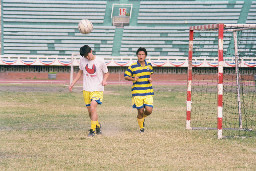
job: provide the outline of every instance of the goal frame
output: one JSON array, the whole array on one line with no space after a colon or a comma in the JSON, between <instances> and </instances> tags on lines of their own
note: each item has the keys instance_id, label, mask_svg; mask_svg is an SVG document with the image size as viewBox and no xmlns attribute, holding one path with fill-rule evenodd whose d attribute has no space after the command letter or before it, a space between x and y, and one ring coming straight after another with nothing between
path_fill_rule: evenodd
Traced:
<instances>
[{"instance_id":1,"label":"goal frame","mask_svg":"<svg viewBox=\"0 0 256 171\"><path fill-rule=\"evenodd\" d=\"M203 25L193 26L189 27L189 41L188 62L187 89L186 120L186 129L192 129L191 124L191 118L192 100L191 102L192 94L191 92L192 88L192 69L193 45L194 31L217 31L218 33L218 80L217 87L218 91L217 102L217 131L218 139L222 139L223 138L222 133L222 129L223 107L223 66L224 62L223 53L223 45L224 31L228 31L233 32L234 37L235 49L236 74L239 74L238 69L238 55L237 44L236 35L237 31L245 30L250 29L256 29L256 24L225 24L221 23L219 24L213 24ZM239 88L240 90L239 84L238 84L237 88L238 94L238 105L241 105L240 101L239 92ZM239 121L241 122L241 116L240 109L238 109L239 111ZM240 123L239 123L241 129L241 123ZM237 84L238 82L240 80L237 80Z\"/></svg>"}]
</instances>

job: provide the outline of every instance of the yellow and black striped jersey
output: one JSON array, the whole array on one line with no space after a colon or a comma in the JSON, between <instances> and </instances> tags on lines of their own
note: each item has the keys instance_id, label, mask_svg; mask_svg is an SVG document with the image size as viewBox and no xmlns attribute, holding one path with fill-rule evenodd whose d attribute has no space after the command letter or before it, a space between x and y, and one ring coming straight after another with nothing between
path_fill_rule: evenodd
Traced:
<instances>
[{"instance_id":1,"label":"yellow and black striped jersey","mask_svg":"<svg viewBox=\"0 0 256 171\"><path fill-rule=\"evenodd\" d=\"M132 96L141 96L154 95L154 93L152 85L148 80L149 77L150 79L150 75L153 74L153 68L150 62L146 62L145 60L145 66L141 66L141 64L137 61L138 62L134 63L130 66L128 68L125 72L124 75L124 77L133 77L137 76L139 78L138 80L133 82L132 90Z\"/></svg>"}]
</instances>

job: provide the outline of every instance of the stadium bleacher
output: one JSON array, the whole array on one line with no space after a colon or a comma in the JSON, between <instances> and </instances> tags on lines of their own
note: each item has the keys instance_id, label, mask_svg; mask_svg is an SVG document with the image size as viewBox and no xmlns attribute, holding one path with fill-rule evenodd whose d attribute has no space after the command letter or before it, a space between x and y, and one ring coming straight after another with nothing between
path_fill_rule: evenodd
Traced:
<instances>
[{"instance_id":1,"label":"stadium bleacher","mask_svg":"<svg viewBox=\"0 0 256 171\"><path fill-rule=\"evenodd\" d=\"M141 1L140 6L138 21L139 24L155 25L156 24L164 24L162 25L171 24L177 25L180 24L204 24L225 23L229 24L236 23L240 15L244 2L242 1L238 1L233 4L228 1Z\"/></svg>"},{"instance_id":2,"label":"stadium bleacher","mask_svg":"<svg viewBox=\"0 0 256 171\"><path fill-rule=\"evenodd\" d=\"M2 55L30 55L61 56L70 57L73 53L77 53L82 44L89 44L94 50L96 55L101 55L107 57L123 56L134 57L137 48L143 46L147 48L150 57L161 57L167 59L186 59L188 55L188 38L189 26L215 23L236 24L255 24L256 10L256 0L250 0L214 1L202 0L198 1L190 0L176 1L178 0L163 0L159 1L155 0L149 1L143 0L139 1L131 0L94 0L81 1L79 0L56 0L52 1L48 0L39 1L35 0L2 0L2 17L1 15L2 27ZM129 26L120 27L112 26L111 19L112 5L121 3L126 4L133 4L133 9ZM196 56L205 57L216 57L212 52L212 48L217 48L218 42L216 35L204 32L195 40ZM244 36L249 39L240 40L241 44L239 47L242 54L253 57L254 49L256 45L252 45L252 49L249 53L246 43L255 41L256 32L251 32ZM86 35L79 33L77 26L80 19L86 18L93 22L94 28L93 32ZM225 55L230 56L232 44L232 33L225 34L224 51ZM206 44L202 45L197 39L204 40Z\"/></svg>"},{"instance_id":3,"label":"stadium bleacher","mask_svg":"<svg viewBox=\"0 0 256 171\"><path fill-rule=\"evenodd\" d=\"M138 27L126 26L128 27L124 27L124 30L120 52L121 55L126 55L135 56L136 49L139 47L144 46L149 51L148 55L153 56L169 56L173 58L178 57L185 57L185 51L187 51L188 36L187 31L184 31L188 28L184 27L148 27L142 26Z\"/></svg>"},{"instance_id":4,"label":"stadium bleacher","mask_svg":"<svg viewBox=\"0 0 256 171\"><path fill-rule=\"evenodd\" d=\"M251 5L251 8L250 8L246 22L246 24L255 24L256 22L255 23L256 15L256 1L253 1Z\"/></svg>"},{"instance_id":5,"label":"stadium bleacher","mask_svg":"<svg viewBox=\"0 0 256 171\"><path fill-rule=\"evenodd\" d=\"M69 56L74 52L78 51L82 44L89 44L96 50L96 54L111 54L115 29L113 26L97 26L97 24L102 24L104 21L106 5L107 1L37 1L33 0L27 1L3 0L3 10L4 44L4 54L11 54L52 55ZM77 28L77 23L83 18L87 18L96 25L93 33L85 36L80 33Z\"/></svg>"}]
</instances>

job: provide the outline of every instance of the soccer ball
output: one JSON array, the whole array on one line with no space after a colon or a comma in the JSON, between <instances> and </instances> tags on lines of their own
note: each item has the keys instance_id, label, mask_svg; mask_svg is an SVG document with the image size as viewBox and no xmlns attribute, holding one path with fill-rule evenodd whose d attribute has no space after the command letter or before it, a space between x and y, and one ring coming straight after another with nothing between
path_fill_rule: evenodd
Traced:
<instances>
[{"instance_id":1,"label":"soccer ball","mask_svg":"<svg viewBox=\"0 0 256 171\"><path fill-rule=\"evenodd\" d=\"M79 30L81 32L79 33L86 34L90 33L93 29L93 24L87 19L83 19L79 22L78 27Z\"/></svg>"}]
</instances>

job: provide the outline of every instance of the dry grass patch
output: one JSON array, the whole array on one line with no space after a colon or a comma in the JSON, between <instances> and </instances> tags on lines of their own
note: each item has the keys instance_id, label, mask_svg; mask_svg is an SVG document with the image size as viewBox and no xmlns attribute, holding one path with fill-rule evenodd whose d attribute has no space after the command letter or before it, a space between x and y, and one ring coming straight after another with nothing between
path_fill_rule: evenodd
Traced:
<instances>
[{"instance_id":1,"label":"dry grass patch","mask_svg":"<svg viewBox=\"0 0 256 171\"><path fill-rule=\"evenodd\" d=\"M104 96L104 104L98 108L100 119L103 126L103 135L91 138L87 138L87 133L90 123L86 109L84 106L81 92L77 87L75 92L71 93L58 86L53 87L56 91L47 92L48 87L44 86L36 89L41 91L22 92L22 86L16 89L20 91L10 90L0 90L0 170L97 170L217 170L238 170L242 169L249 170L256 170L255 157L256 156L255 143L256 137L241 139L229 139L217 140L216 131L191 131L185 130L185 89L165 86L157 86L155 98L154 109L152 116L146 118L146 132L141 135L138 131L136 116L136 110L131 108L131 101L130 86L110 86L106 87L106 92ZM167 91L168 89L174 90L176 91Z\"/></svg>"}]
</instances>

